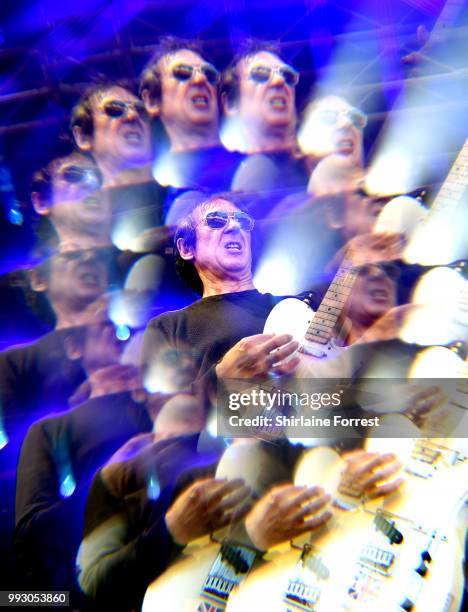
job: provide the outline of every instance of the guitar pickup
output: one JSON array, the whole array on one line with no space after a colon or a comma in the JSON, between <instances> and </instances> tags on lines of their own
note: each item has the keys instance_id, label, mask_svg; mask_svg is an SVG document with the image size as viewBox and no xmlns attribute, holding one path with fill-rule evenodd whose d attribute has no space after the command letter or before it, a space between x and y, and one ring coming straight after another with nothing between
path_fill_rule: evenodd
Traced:
<instances>
[{"instance_id":1,"label":"guitar pickup","mask_svg":"<svg viewBox=\"0 0 468 612\"><path fill-rule=\"evenodd\" d=\"M295 603L299 605L303 608L313 610L320 597L321 591L318 587L306 585L299 579L293 579L289 581L287 592L284 597L285 603Z\"/></svg>"},{"instance_id":2,"label":"guitar pickup","mask_svg":"<svg viewBox=\"0 0 468 612\"><path fill-rule=\"evenodd\" d=\"M365 545L361 551L359 560L361 564L374 569L386 575L390 574L395 557L395 555L390 551L386 550L374 545Z\"/></svg>"}]
</instances>

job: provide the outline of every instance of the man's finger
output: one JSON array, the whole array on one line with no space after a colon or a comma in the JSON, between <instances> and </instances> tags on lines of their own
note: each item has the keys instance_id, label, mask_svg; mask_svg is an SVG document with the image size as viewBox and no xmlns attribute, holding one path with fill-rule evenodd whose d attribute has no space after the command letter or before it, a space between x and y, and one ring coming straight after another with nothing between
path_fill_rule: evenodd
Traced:
<instances>
[{"instance_id":1,"label":"man's finger","mask_svg":"<svg viewBox=\"0 0 468 612\"><path fill-rule=\"evenodd\" d=\"M328 494L324 494L317 498L302 506L297 510L290 516L290 520L295 523L300 521L302 522L306 517L310 515L315 515L319 511L323 509L327 504L331 502L331 496Z\"/></svg>"}]
</instances>

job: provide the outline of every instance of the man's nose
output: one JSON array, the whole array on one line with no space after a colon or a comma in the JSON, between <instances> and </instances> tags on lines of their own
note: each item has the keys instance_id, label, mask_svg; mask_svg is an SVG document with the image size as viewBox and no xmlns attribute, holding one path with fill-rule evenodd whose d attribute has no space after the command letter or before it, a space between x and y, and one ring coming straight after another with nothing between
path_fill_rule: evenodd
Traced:
<instances>
[{"instance_id":1,"label":"man's nose","mask_svg":"<svg viewBox=\"0 0 468 612\"><path fill-rule=\"evenodd\" d=\"M197 84L204 83L206 83L207 80L205 75L201 69L194 69L192 76L192 81Z\"/></svg>"},{"instance_id":2,"label":"man's nose","mask_svg":"<svg viewBox=\"0 0 468 612\"><path fill-rule=\"evenodd\" d=\"M128 106L126 111L125 118L126 119L130 121L135 121L139 118L139 114L134 106Z\"/></svg>"},{"instance_id":3,"label":"man's nose","mask_svg":"<svg viewBox=\"0 0 468 612\"><path fill-rule=\"evenodd\" d=\"M228 222L226 226L226 231L240 231L240 222L234 217L228 217Z\"/></svg>"},{"instance_id":4,"label":"man's nose","mask_svg":"<svg viewBox=\"0 0 468 612\"><path fill-rule=\"evenodd\" d=\"M270 81L271 85L276 86L281 86L285 84L285 80L282 74L277 70L273 72Z\"/></svg>"}]
</instances>

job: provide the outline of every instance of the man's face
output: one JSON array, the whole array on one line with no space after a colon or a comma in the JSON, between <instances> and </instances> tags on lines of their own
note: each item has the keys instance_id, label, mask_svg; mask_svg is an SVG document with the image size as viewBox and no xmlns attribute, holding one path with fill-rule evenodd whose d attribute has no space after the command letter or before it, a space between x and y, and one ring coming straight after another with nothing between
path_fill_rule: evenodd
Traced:
<instances>
[{"instance_id":1,"label":"man's face","mask_svg":"<svg viewBox=\"0 0 468 612\"><path fill-rule=\"evenodd\" d=\"M112 87L94 95L91 102L93 119L92 152L99 164L99 159L112 159L115 166L122 169L136 167L148 163L151 159L151 146L150 121L143 104L138 98L128 91L120 87Z\"/></svg>"},{"instance_id":2,"label":"man's face","mask_svg":"<svg viewBox=\"0 0 468 612\"><path fill-rule=\"evenodd\" d=\"M347 193L344 197L344 205L343 234L346 240L353 238L356 236L372 232L378 216L381 211L387 202L389 198L380 198L367 195L358 188L355 192Z\"/></svg>"},{"instance_id":3,"label":"man's face","mask_svg":"<svg viewBox=\"0 0 468 612\"><path fill-rule=\"evenodd\" d=\"M74 251L61 253L52 257L50 263L50 271L47 290L52 306L59 302L63 303L72 308L82 307L95 301L106 291L108 283L108 262L106 251L99 249L86 249L88 250Z\"/></svg>"},{"instance_id":4,"label":"man's face","mask_svg":"<svg viewBox=\"0 0 468 612\"><path fill-rule=\"evenodd\" d=\"M390 265L372 265L364 266L361 271L354 284L348 306L348 316L352 319L360 320L369 318L376 319L381 317L390 309L396 305L396 293L395 268Z\"/></svg>"},{"instance_id":5,"label":"man's face","mask_svg":"<svg viewBox=\"0 0 468 612\"><path fill-rule=\"evenodd\" d=\"M61 160L52 170L52 206L50 210L51 220L57 228L66 227L71 230L75 229L81 232L88 230L93 234L97 226L101 226L110 221L110 204L109 199L105 192L101 190L102 177L96 165L91 161L82 156L72 155Z\"/></svg>"},{"instance_id":6,"label":"man's face","mask_svg":"<svg viewBox=\"0 0 468 612\"><path fill-rule=\"evenodd\" d=\"M299 133L299 140L302 150L307 154L311 154L320 157L331 154L336 153L349 157L356 166L362 165L363 148L362 139L363 128L365 127L366 119L364 115L341 98L333 96L328 96L318 101L311 109Z\"/></svg>"},{"instance_id":7,"label":"man's face","mask_svg":"<svg viewBox=\"0 0 468 612\"><path fill-rule=\"evenodd\" d=\"M158 66L160 74L161 86L160 116L163 124L184 127L189 130L194 127L212 124L217 124L218 118L217 87L217 74L213 66L205 61L199 54L186 49L182 49L166 56L161 59Z\"/></svg>"},{"instance_id":8,"label":"man's face","mask_svg":"<svg viewBox=\"0 0 468 612\"><path fill-rule=\"evenodd\" d=\"M277 56L271 53L262 51L241 60L237 67L237 71L239 79L239 88L238 111L243 122L248 124L259 125L263 128L288 127L295 128L296 120L295 97L295 84L287 82L295 72Z\"/></svg>"},{"instance_id":9,"label":"man's face","mask_svg":"<svg viewBox=\"0 0 468 612\"><path fill-rule=\"evenodd\" d=\"M203 271L213 277L223 280L228 278L233 279L242 278L249 274L251 269L251 232L240 228L239 222L230 216L227 223L224 227L217 229L210 228L205 221L207 214L215 212L236 213L241 212L234 204L226 200L216 200L205 206L200 206L194 213L196 224L196 243L194 251L194 262L198 272Z\"/></svg>"}]
</instances>

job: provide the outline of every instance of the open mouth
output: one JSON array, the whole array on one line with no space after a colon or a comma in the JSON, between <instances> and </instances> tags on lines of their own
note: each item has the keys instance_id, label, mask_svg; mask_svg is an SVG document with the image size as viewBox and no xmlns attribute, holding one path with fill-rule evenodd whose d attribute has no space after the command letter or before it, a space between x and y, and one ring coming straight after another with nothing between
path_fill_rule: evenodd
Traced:
<instances>
[{"instance_id":1,"label":"open mouth","mask_svg":"<svg viewBox=\"0 0 468 612\"><path fill-rule=\"evenodd\" d=\"M230 252L241 252L242 250L242 245L240 242L236 241L228 241L224 246L225 249Z\"/></svg>"},{"instance_id":2,"label":"open mouth","mask_svg":"<svg viewBox=\"0 0 468 612\"><path fill-rule=\"evenodd\" d=\"M337 149L339 153L345 154L349 154L353 153L354 149L354 143L351 139L343 138L342 138L337 141L336 146Z\"/></svg>"},{"instance_id":3,"label":"open mouth","mask_svg":"<svg viewBox=\"0 0 468 612\"><path fill-rule=\"evenodd\" d=\"M287 105L287 101L285 97L283 96L276 95L272 97L271 97L269 101L271 107L275 110L282 110L286 109Z\"/></svg>"},{"instance_id":4,"label":"open mouth","mask_svg":"<svg viewBox=\"0 0 468 612\"><path fill-rule=\"evenodd\" d=\"M209 107L209 99L207 95L203 94L196 94L192 96L191 100L193 105L198 109L205 109Z\"/></svg>"},{"instance_id":5,"label":"open mouth","mask_svg":"<svg viewBox=\"0 0 468 612\"><path fill-rule=\"evenodd\" d=\"M83 204L85 204L87 208L93 208L100 209L101 207L101 202L99 198L94 196L89 196L83 200Z\"/></svg>"},{"instance_id":6,"label":"open mouth","mask_svg":"<svg viewBox=\"0 0 468 612\"><path fill-rule=\"evenodd\" d=\"M141 145L143 141L142 133L140 131L134 130L130 130L123 133L123 137L127 143Z\"/></svg>"},{"instance_id":7,"label":"open mouth","mask_svg":"<svg viewBox=\"0 0 468 612\"><path fill-rule=\"evenodd\" d=\"M374 288L369 291L369 295L371 296L373 300L380 303L387 302L389 298L389 294L386 290L379 288Z\"/></svg>"},{"instance_id":8,"label":"open mouth","mask_svg":"<svg viewBox=\"0 0 468 612\"><path fill-rule=\"evenodd\" d=\"M85 270L81 270L78 277L81 283L89 286L96 287L100 286L100 277L99 273L92 269L86 268Z\"/></svg>"}]
</instances>

